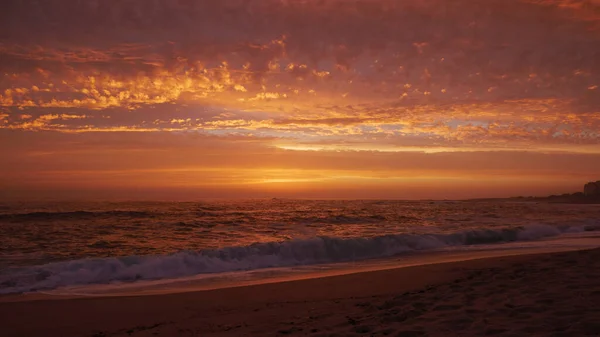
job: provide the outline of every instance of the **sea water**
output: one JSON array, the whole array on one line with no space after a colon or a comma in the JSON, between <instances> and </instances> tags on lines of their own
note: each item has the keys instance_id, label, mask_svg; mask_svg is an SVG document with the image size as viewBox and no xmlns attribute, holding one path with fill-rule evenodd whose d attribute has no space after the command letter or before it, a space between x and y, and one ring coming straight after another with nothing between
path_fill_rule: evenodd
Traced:
<instances>
[{"instance_id":1,"label":"sea water","mask_svg":"<svg viewBox=\"0 0 600 337\"><path fill-rule=\"evenodd\" d=\"M16 203L0 205L0 294L54 290L85 286L117 285L124 287L151 282L162 284L175 280L208 279L214 282L235 277L262 278L283 273L310 272L318 268L335 269L349 263L365 263L393 256L397 262L407 257L434 251L454 254L459 250L473 251L493 247L526 247L532 243L539 247L556 244L551 238L580 236L600 229L600 205L578 205L498 201L358 201L256 199L235 201L102 203Z\"/></svg>"}]
</instances>

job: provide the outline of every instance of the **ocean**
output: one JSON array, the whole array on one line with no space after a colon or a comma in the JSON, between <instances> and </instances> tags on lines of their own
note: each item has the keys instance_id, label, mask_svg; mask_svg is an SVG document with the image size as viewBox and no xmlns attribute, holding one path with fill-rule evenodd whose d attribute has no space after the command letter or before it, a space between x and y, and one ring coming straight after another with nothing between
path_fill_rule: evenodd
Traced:
<instances>
[{"instance_id":1,"label":"ocean","mask_svg":"<svg viewBox=\"0 0 600 337\"><path fill-rule=\"evenodd\" d=\"M517 242L528 242L575 233L600 231L600 206L498 201L354 201L266 199L228 201L172 202L38 203L0 203L0 294L44 291L82 285L123 284L154 280L167 280L202 275L216 275L267 269L342 263L408 255L430 251L482 245L500 245Z\"/></svg>"}]
</instances>

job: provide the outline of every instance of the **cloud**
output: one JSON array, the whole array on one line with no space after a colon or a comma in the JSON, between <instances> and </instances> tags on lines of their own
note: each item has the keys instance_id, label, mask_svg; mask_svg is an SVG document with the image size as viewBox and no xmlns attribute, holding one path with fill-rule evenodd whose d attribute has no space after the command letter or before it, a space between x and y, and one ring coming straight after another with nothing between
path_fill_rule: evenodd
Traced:
<instances>
[{"instance_id":1,"label":"cloud","mask_svg":"<svg viewBox=\"0 0 600 337\"><path fill-rule=\"evenodd\" d=\"M600 154L600 14L598 1L568 0L445 1L441 0L213 1L132 0L115 2L91 1L7 0L0 15L0 133L10 145L31 137L48 139L49 145L36 143L40 150L25 149L34 170L39 165L64 171L64 165L78 166L60 153L75 151L83 171L100 160L83 154L105 140L116 147L102 150L111 155L118 153L116 143L138 144L110 162L120 170L153 164L149 156L132 162L131 154L164 147L151 138L172 142L173 166L185 167L195 152L189 148L190 138L224 151L226 159L213 152L207 158L222 158L205 166L205 173L220 166L249 164L233 157L269 164L269 169L289 169L287 162L303 167L299 157L308 162L306 169L318 170L319 165L333 176L368 169L359 163L379 163L381 156L432 156L438 159L430 163L419 157L415 161L433 170L446 168L442 153L468 161L487 160L513 174L529 164L520 162L509 168L486 154L494 152L497 158L526 160L530 154L552 154L558 162L566 152L580 156ZM372 176L400 176L413 169L381 166L374 166ZM585 171L555 164L566 174ZM268 176L272 179L290 179L291 174ZM332 162L344 162L349 159L347 168L336 167ZM246 150L259 157L252 159L242 156ZM175 151L179 143L185 150Z\"/></svg>"},{"instance_id":2,"label":"cloud","mask_svg":"<svg viewBox=\"0 0 600 337\"><path fill-rule=\"evenodd\" d=\"M40 113L32 115L27 119L21 118L21 110L16 109L4 123L3 128L37 131L54 131L75 133L88 132L194 132L219 135L238 134L285 139L289 142L295 142L305 148L311 143L326 141L330 145L337 144L344 148L352 149L353 144L373 143L368 148L381 149L391 146L398 147L411 146L411 139L420 138L419 146L472 149L484 148L541 150L558 147L578 152L576 148L585 144L600 144L600 113L575 113L571 111L572 101L552 99L528 99L493 103L474 102L447 106L431 105L399 106L394 102L376 103L354 107L322 106L316 111L292 113L232 113L213 108L177 107L166 104L127 113L119 110L55 114Z\"/></svg>"},{"instance_id":3,"label":"cloud","mask_svg":"<svg viewBox=\"0 0 600 337\"><path fill-rule=\"evenodd\" d=\"M58 6L46 1L39 2L37 11L29 11L28 1L10 1L13 13L2 22L18 33L2 38L2 72L11 75L12 87L21 82L20 90L30 90L34 87L54 94L70 90L75 98L52 101L52 95L34 95L30 92L3 94L3 105L79 106L101 108L113 106L175 102L183 95L193 100L229 100L231 96L213 97L230 90L234 91L233 99L245 99L268 93L290 94L276 89L324 92L328 94L388 98L404 95L418 101L433 99L447 102L474 98L492 101L519 97L580 96L597 82L598 33L589 30L589 22L595 22L595 6L573 1L491 2L477 6L468 1L455 1L452 5L436 0L422 2L381 0L367 1L286 2L267 0L259 4L227 0L215 5L209 1L198 1L188 5L165 1L136 1L108 6L100 3L94 6L74 1L64 1ZM51 87L41 85L44 78L55 79ZM66 14L71 13L71 20L57 20ZM578 39L572 39L569 32L578 32Z\"/></svg>"}]
</instances>

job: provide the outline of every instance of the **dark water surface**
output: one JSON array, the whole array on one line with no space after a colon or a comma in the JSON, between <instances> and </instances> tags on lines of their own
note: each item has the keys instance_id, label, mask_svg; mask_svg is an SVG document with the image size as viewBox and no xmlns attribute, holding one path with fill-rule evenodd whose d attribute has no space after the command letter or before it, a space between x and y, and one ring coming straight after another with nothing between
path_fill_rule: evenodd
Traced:
<instances>
[{"instance_id":1,"label":"dark water surface","mask_svg":"<svg viewBox=\"0 0 600 337\"><path fill-rule=\"evenodd\" d=\"M284 200L261 200L161 203L80 203L0 204L0 293L49 288L65 285L166 278L241 270L359 260L451 246L530 240L572 232L593 230L600 226L600 207L596 205L577 205L509 202L427 201L346 201Z\"/></svg>"}]
</instances>

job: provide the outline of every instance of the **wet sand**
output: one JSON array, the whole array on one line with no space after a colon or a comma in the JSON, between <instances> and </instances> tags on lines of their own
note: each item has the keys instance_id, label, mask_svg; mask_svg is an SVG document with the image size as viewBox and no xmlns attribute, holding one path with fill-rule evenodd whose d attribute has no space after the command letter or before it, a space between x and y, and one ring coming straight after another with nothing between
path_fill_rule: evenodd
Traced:
<instances>
[{"instance_id":1,"label":"wet sand","mask_svg":"<svg viewBox=\"0 0 600 337\"><path fill-rule=\"evenodd\" d=\"M105 297L5 302L0 303L0 336L306 336L574 336L600 336L600 249L592 250L489 258L366 272L311 279L168 295Z\"/></svg>"}]
</instances>

